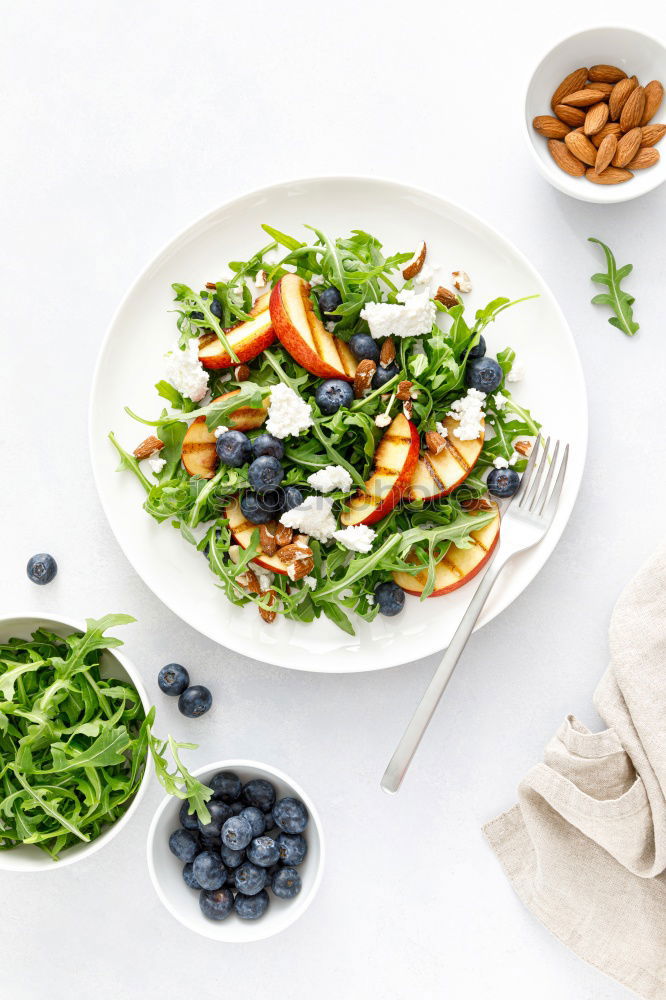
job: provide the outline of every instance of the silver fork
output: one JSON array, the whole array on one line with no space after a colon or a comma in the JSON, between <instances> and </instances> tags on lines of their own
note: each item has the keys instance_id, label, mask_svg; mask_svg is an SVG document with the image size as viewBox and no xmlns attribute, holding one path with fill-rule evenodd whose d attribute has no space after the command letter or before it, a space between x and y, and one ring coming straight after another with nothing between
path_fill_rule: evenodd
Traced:
<instances>
[{"instance_id":1,"label":"silver fork","mask_svg":"<svg viewBox=\"0 0 666 1000\"><path fill-rule=\"evenodd\" d=\"M502 570L515 555L534 546L545 536L553 521L561 495L568 460L569 446L565 447L552 490L551 486L558 464L560 441L556 442L552 456L549 456L550 438L547 439L540 462L536 464L541 440L535 442L519 487L513 497L503 505L500 536L485 573L456 631L381 780L381 788L388 793L397 792L491 591ZM547 471L543 487L539 490L546 467Z\"/></svg>"}]
</instances>

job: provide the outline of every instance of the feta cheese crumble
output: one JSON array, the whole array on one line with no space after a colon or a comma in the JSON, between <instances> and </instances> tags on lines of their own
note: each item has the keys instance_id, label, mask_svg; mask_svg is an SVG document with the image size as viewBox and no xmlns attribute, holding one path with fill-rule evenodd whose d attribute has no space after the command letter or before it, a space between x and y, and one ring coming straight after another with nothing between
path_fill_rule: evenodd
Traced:
<instances>
[{"instance_id":1,"label":"feta cheese crumble","mask_svg":"<svg viewBox=\"0 0 666 1000\"><path fill-rule=\"evenodd\" d=\"M310 427L313 423L311 407L288 386L283 383L279 383L271 389L269 407L269 415L266 425L266 430L275 437L282 438L292 435L298 435L301 431Z\"/></svg>"},{"instance_id":2,"label":"feta cheese crumble","mask_svg":"<svg viewBox=\"0 0 666 1000\"><path fill-rule=\"evenodd\" d=\"M376 426L381 428L389 426L391 424L392 420L391 416L387 413L383 413L376 416L374 420Z\"/></svg>"},{"instance_id":3,"label":"feta cheese crumble","mask_svg":"<svg viewBox=\"0 0 666 1000\"><path fill-rule=\"evenodd\" d=\"M317 581L315 577L307 575L303 578L303 582L312 590L315 590L317 586Z\"/></svg>"},{"instance_id":4,"label":"feta cheese crumble","mask_svg":"<svg viewBox=\"0 0 666 1000\"><path fill-rule=\"evenodd\" d=\"M316 287L324 284L325 282L323 275L313 274L309 282L312 287Z\"/></svg>"},{"instance_id":5,"label":"feta cheese crumble","mask_svg":"<svg viewBox=\"0 0 666 1000\"><path fill-rule=\"evenodd\" d=\"M219 438L221 435L229 430L228 426L222 425L218 425L214 430L215 438Z\"/></svg>"},{"instance_id":6,"label":"feta cheese crumble","mask_svg":"<svg viewBox=\"0 0 666 1000\"><path fill-rule=\"evenodd\" d=\"M472 284L469 276L464 270L452 271L453 283L455 288L462 293L468 293L472 291Z\"/></svg>"},{"instance_id":7,"label":"feta cheese crumble","mask_svg":"<svg viewBox=\"0 0 666 1000\"><path fill-rule=\"evenodd\" d=\"M362 553L367 553L371 550L374 540L376 534L374 530L366 525L356 525L337 530L333 534L334 539L351 551Z\"/></svg>"},{"instance_id":8,"label":"feta cheese crumble","mask_svg":"<svg viewBox=\"0 0 666 1000\"><path fill-rule=\"evenodd\" d=\"M322 493L327 493L337 490L350 491L352 484L352 478L348 471L341 466L337 465L329 465L306 477L307 481L313 488Z\"/></svg>"},{"instance_id":9,"label":"feta cheese crumble","mask_svg":"<svg viewBox=\"0 0 666 1000\"><path fill-rule=\"evenodd\" d=\"M495 406L497 410L503 410L506 406L509 401L508 397L507 397L500 393L496 393L493 398Z\"/></svg>"},{"instance_id":10,"label":"feta cheese crumble","mask_svg":"<svg viewBox=\"0 0 666 1000\"><path fill-rule=\"evenodd\" d=\"M309 496L301 504L282 514L280 521L286 526L300 531L322 542L330 541L336 529L336 520L332 513L333 500L319 496Z\"/></svg>"},{"instance_id":11,"label":"feta cheese crumble","mask_svg":"<svg viewBox=\"0 0 666 1000\"><path fill-rule=\"evenodd\" d=\"M273 579L273 572L266 570L253 561L251 566L257 578L260 588L262 592L268 591L271 587Z\"/></svg>"},{"instance_id":12,"label":"feta cheese crumble","mask_svg":"<svg viewBox=\"0 0 666 1000\"><path fill-rule=\"evenodd\" d=\"M330 333L334 333L335 331L336 326L335 321L331 320L327 321L326 320L325 327L326 331Z\"/></svg>"},{"instance_id":13,"label":"feta cheese crumble","mask_svg":"<svg viewBox=\"0 0 666 1000\"><path fill-rule=\"evenodd\" d=\"M398 304L386 303L368 302L361 311L361 317L367 321L373 338L378 339L391 335L399 337L415 337L430 333L436 317L436 306L430 298L427 290L420 293L407 289L398 293Z\"/></svg>"},{"instance_id":14,"label":"feta cheese crumble","mask_svg":"<svg viewBox=\"0 0 666 1000\"><path fill-rule=\"evenodd\" d=\"M451 410L447 415L452 417L459 422L459 426L453 430L453 434L460 440L475 440L480 436L483 430L483 423L485 416L483 405L486 398L486 394L474 388L469 388L466 396L462 397L451 404Z\"/></svg>"},{"instance_id":15,"label":"feta cheese crumble","mask_svg":"<svg viewBox=\"0 0 666 1000\"><path fill-rule=\"evenodd\" d=\"M509 461L500 456L498 456L493 460L493 464L496 469L505 469L509 467Z\"/></svg>"},{"instance_id":16,"label":"feta cheese crumble","mask_svg":"<svg viewBox=\"0 0 666 1000\"><path fill-rule=\"evenodd\" d=\"M525 377L526 371L525 365L514 360L512 368L506 378L507 382L519 382Z\"/></svg>"},{"instance_id":17,"label":"feta cheese crumble","mask_svg":"<svg viewBox=\"0 0 666 1000\"><path fill-rule=\"evenodd\" d=\"M151 469L153 473L158 474L163 469L166 464L166 459L158 457L152 457L148 459L148 464Z\"/></svg>"},{"instance_id":18,"label":"feta cheese crumble","mask_svg":"<svg viewBox=\"0 0 666 1000\"><path fill-rule=\"evenodd\" d=\"M448 430L442 422L438 421L436 424L436 429L437 433L439 433L441 437L446 438L448 437Z\"/></svg>"},{"instance_id":19,"label":"feta cheese crumble","mask_svg":"<svg viewBox=\"0 0 666 1000\"><path fill-rule=\"evenodd\" d=\"M198 356L198 342L197 338L191 338L185 349L176 349L167 353L165 357L165 373L166 379L178 392L196 402L200 401L205 395L208 387L208 374L200 363Z\"/></svg>"}]
</instances>

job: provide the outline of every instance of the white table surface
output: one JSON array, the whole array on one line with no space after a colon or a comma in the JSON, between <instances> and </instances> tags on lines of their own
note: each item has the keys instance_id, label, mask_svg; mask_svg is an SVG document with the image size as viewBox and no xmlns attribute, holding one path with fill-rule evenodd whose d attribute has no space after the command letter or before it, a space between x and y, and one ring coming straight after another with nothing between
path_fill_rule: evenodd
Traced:
<instances>
[{"instance_id":1,"label":"white table surface","mask_svg":"<svg viewBox=\"0 0 666 1000\"><path fill-rule=\"evenodd\" d=\"M614 599L661 534L666 486L661 409L666 342L662 333L664 189L619 207L588 206L559 195L536 174L520 133L524 81L544 47L570 31L595 24L576 2L448 5L432 2L246 3L22 2L3 1L1 50L2 124L3 419L0 428L3 468L1 608L51 609L85 617L122 609L140 620L126 631L126 653L139 665L157 704L159 728L200 743L192 764L230 755L264 759L295 775L319 804L328 839L328 865L321 891L307 915L284 935L255 945L222 947L184 931L161 906L150 885L143 853L147 827L162 790L155 783L129 829L92 860L42 877L1 874L3 994L15 1000L137 997L213 996L396 1000L415 997L617 1000L629 993L571 955L522 908L483 839L480 825L513 803L516 784L568 711L595 725L590 695L607 659L607 623ZM86 430L88 385L101 338L117 303L140 268L183 226L226 199L276 180L325 173L381 174L431 189L476 211L525 251L558 295L576 336L588 381L591 423L588 465L579 500L559 547L532 586L505 614L474 637L400 796L388 799L377 786L385 764L437 658L370 675L316 676L266 666L217 647L175 618L137 578L110 534L91 479ZM641 333L631 341L607 324L605 311L592 306L589 276L600 263L588 235L599 235L636 268L627 285L636 296ZM201 721L184 720L156 688L156 671L169 660L183 661L215 694L215 708ZM655 4L606 0L601 17L666 35ZM37 589L25 578L25 560L40 549L55 553L61 570L52 586Z\"/></svg>"}]
</instances>

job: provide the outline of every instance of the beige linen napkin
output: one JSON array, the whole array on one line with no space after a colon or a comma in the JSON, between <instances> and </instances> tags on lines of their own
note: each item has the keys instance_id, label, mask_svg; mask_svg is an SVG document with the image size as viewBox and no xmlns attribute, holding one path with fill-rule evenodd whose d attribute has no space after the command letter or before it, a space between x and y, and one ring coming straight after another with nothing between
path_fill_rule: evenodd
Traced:
<instances>
[{"instance_id":1,"label":"beige linen napkin","mask_svg":"<svg viewBox=\"0 0 666 1000\"><path fill-rule=\"evenodd\" d=\"M664 544L628 585L614 608L610 630L611 662L594 695L595 704L608 729L594 734L570 715L546 748L544 762L533 767L518 787L519 803L483 829L521 900L557 937L587 961L649 1000L666 1000L666 712L666 548Z\"/></svg>"}]
</instances>

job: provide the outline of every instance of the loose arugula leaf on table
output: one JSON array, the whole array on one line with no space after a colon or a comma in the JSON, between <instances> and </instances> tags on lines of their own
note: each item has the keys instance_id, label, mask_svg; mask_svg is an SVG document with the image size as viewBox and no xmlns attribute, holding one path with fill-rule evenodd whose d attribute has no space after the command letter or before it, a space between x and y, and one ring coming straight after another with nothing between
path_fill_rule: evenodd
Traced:
<instances>
[{"instance_id":1,"label":"loose arugula leaf on table","mask_svg":"<svg viewBox=\"0 0 666 1000\"><path fill-rule=\"evenodd\" d=\"M615 315L608 320L609 323L629 336L635 335L639 329L639 324L633 318L633 306L635 298L621 288L621 282L633 271L633 265L628 264L618 269L615 258L610 248L597 238L590 237L589 241L595 243L601 247L605 256L608 271L595 273L590 280L594 282L605 285L609 290L594 296L591 301L594 304L608 305L613 311Z\"/></svg>"}]
</instances>

